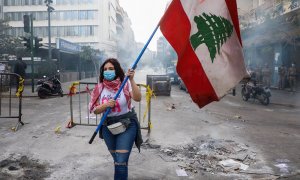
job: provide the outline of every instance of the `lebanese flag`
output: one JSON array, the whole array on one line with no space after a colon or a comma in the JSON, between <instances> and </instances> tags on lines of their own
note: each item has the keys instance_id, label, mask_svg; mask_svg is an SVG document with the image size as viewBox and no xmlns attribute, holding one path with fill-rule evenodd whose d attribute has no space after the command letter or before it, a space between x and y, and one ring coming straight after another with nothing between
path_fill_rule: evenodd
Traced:
<instances>
[{"instance_id":1,"label":"lebanese flag","mask_svg":"<svg viewBox=\"0 0 300 180\"><path fill-rule=\"evenodd\" d=\"M219 101L229 90L237 85L242 79L248 75L244 63L238 18L236 0L173 0L166 11L160 22L160 30L178 54L177 72L185 84L189 92L192 99L200 108L213 101Z\"/></svg>"}]
</instances>

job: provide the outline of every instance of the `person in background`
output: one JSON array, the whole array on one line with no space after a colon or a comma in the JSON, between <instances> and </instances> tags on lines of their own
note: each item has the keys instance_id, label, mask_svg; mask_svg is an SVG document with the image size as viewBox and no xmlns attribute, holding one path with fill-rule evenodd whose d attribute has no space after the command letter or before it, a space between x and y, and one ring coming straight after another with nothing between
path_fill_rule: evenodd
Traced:
<instances>
[{"instance_id":1,"label":"person in background","mask_svg":"<svg viewBox=\"0 0 300 180\"><path fill-rule=\"evenodd\" d=\"M271 75L271 70L268 65L269 64L265 64L265 65L262 69L262 77L263 85L269 87L270 87Z\"/></svg>"},{"instance_id":2,"label":"person in background","mask_svg":"<svg viewBox=\"0 0 300 180\"><path fill-rule=\"evenodd\" d=\"M285 87L285 81L287 74L287 69L283 63L279 68L279 83L278 85L279 89L284 89Z\"/></svg>"},{"instance_id":3,"label":"person in background","mask_svg":"<svg viewBox=\"0 0 300 180\"><path fill-rule=\"evenodd\" d=\"M117 59L109 58L101 65L100 70L99 84L97 84L91 95L90 107L90 111L97 115L105 112L107 108L111 108L111 110L99 131L100 138L103 138L110 153L114 161L115 170L114 179L117 180L128 180L128 161L134 142L139 150L142 143L143 142L140 129L140 125L137 116L131 103L131 99L137 102L141 100L141 93L134 80L135 70L129 69L126 74L129 78L119 96L115 101L114 98L121 85L125 78L124 72Z\"/></svg>"},{"instance_id":4,"label":"person in background","mask_svg":"<svg viewBox=\"0 0 300 180\"><path fill-rule=\"evenodd\" d=\"M21 57L18 57L16 63L14 67L14 73L15 73L19 75L24 79L25 77L25 71L27 67L26 63L23 61ZM18 91L19 85L19 83L20 79L18 78L16 79L17 87L16 91Z\"/></svg>"},{"instance_id":5,"label":"person in background","mask_svg":"<svg viewBox=\"0 0 300 180\"><path fill-rule=\"evenodd\" d=\"M261 84L262 82L262 69L261 65L259 65L257 66L255 72L256 70L256 79L258 84Z\"/></svg>"},{"instance_id":6,"label":"person in background","mask_svg":"<svg viewBox=\"0 0 300 180\"><path fill-rule=\"evenodd\" d=\"M292 63L292 64L288 71L288 76L290 88L290 91L295 92L296 90L296 74L297 76L296 68L294 63Z\"/></svg>"}]
</instances>

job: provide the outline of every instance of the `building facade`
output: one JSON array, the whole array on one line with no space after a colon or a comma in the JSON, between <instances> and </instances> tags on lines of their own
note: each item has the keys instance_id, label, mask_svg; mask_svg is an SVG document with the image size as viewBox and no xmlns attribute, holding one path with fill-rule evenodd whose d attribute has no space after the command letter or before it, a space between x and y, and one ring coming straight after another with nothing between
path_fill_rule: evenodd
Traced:
<instances>
[{"instance_id":1,"label":"building facade","mask_svg":"<svg viewBox=\"0 0 300 180\"><path fill-rule=\"evenodd\" d=\"M243 43L245 61L249 68L254 69L258 72L266 66L270 67L271 73L271 87L278 87L279 75L279 67L283 65L288 68L294 63L296 66L297 72L300 72L300 62L298 57L300 56L300 27L299 29L300 21L300 0L268 0L255 2L251 8L247 9L239 15L240 21L241 32ZM285 88L290 86L286 78ZM299 78L297 80L299 83Z\"/></svg>"},{"instance_id":2,"label":"building facade","mask_svg":"<svg viewBox=\"0 0 300 180\"><path fill-rule=\"evenodd\" d=\"M116 31L117 31L116 37L117 45L117 56L123 66L129 67L133 62L137 55L137 45L135 41L134 34L134 33L131 27L131 21L126 11L117 3L116 17L117 21Z\"/></svg>"},{"instance_id":3,"label":"building facade","mask_svg":"<svg viewBox=\"0 0 300 180\"><path fill-rule=\"evenodd\" d=\"M3 0L0 0L0 19L3 19Z\"/></svg>"},{"instance_id":4,"label":"building facade","mask_svg":"<svg viewBox=\"0 0 300 180\"><path fill-rule=\"evenodd\" d=\"M81 45L89 45L96 49L99 49L105 52L106 56L117 57L117 49L116 51L117 43L115 37L117 33L116 29L117 25L116 12L118 0L54 0L51 6L55 9L51 14L51 41L54 45L56 38L61 38L71 42L80 44ZM48 17L47 8L43 0L0 0L3 4L2 13L2 19L9 20L9 24L13 27L9 30L8 34L16 37L25 35L23 28L23 15L28 14L32 14L34 18L34 35L43 38L43 43L47 44L48 40Z\"/></svg>"}]
</instances>

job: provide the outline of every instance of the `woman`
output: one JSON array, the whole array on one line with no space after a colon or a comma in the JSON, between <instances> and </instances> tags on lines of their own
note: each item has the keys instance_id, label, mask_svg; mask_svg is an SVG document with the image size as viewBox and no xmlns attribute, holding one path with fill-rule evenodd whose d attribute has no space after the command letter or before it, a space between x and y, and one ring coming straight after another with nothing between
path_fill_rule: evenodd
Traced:
<instances>
[{"instance_id":1,"label":"woman","mask_svg":"<svg viewBox=\"0 0 300 180\"><path fill-rule=\"evenodd\" d=\"M140 146L142 142L140 127L136 114L131 103L131 98L137 102L141 100L141 94L139 89L134 80L134 70L128 70L127 75L129 78L119 96L116 100L113 100L125 77L125 75L117 59L111 58L105 61L100 68L100 78L99 76L100 83L96 85L91 96L90 111L96 114L100 114L105 112L107 108L111 108L111 110L99 131L100 138L103 138L107 146L107 147L113 158L115 167L115 172L114 179L121 180L128 178L128 161L134 141L140 152ZM116 132L113 127L117 126L120 131Z\"/></svg>"}]
</instances>

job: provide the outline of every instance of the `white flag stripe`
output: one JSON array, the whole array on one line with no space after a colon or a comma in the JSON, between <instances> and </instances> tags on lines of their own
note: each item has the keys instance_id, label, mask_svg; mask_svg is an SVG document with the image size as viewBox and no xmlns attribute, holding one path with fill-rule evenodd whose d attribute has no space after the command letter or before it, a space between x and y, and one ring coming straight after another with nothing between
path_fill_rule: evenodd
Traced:
<instances>
[{"instance_id":1,"label":"white flag stripe","mask_svg":"<svg viewBox=\"0 0 300 180\"><path fill-rule=\"evenodd\" d=\"M201 44L196 50L195 52L203 67L205 72L213 87L218 97L224 96L228 90L236 85L246 74L243 56L242 48L239 41L237 34L233 27L233 32L231 37L222 45L220 50L220 54L217 53L215 58L212 62L207 46L205 44ZM213 14L217 16L221 16L232 22L225 0L215 0L203 1L200 5L198 0L180 0L186 13L189 18L191 25L191 35L192 35L198 32L197 24L194 21L194 17L201 15L204 13L209 14L207 15Z\"/></svg>"}]
</instances>

